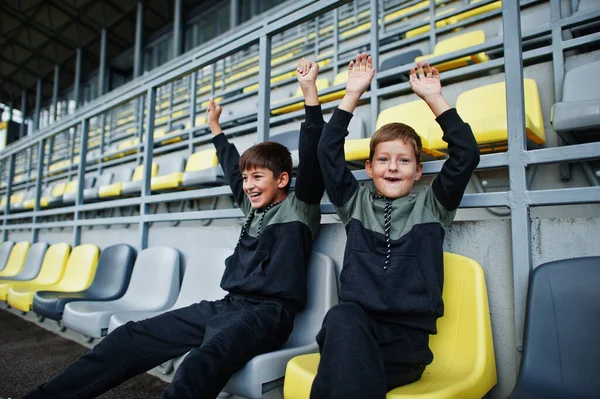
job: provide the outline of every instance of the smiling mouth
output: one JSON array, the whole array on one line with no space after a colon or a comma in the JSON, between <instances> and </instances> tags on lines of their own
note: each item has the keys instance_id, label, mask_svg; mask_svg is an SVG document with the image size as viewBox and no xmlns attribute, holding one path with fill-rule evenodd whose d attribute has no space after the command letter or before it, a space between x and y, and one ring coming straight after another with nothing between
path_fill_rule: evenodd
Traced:
<instances>
[{"instance_id":1,"label":"smiling mouth","mask_svg":"<svg viewBox=\"0 0 600 399\"><path fill-rule=\"evenodd\" d=\"M251 201L255 200L263 193L248 193L247 195Z\"/></svg>"},{"instance_id":2,"label":"smiling mouth","mask_svg":"<svg viewBox=\"0 0 600 399\"><path fill-rule=\"evenodd\" d=\"M387 177L389 178L385 178L385 180L392 183L396 183L401 181L401 179L399 178L395 178Z\"/></svg>"}]
</instances>

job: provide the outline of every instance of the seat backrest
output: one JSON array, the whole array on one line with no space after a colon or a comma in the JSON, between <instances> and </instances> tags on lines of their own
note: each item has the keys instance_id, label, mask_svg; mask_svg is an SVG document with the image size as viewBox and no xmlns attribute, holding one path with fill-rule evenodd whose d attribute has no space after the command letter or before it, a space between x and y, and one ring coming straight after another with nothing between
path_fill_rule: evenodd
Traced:
<instances>
[{"instance_id":1,"label":"seat backrest","mask_svg":"<svg viewBox=\"0 0 600 399\"><path fill-rule=\"evenodd\" d=\"M31 283L48 285L57 283L63 276L69 257L71 250L70 244L65 243L58 243L50 246L46 251L39 274Z\"/></svg>"},{"instance_id":2,"label":"seat backrest","mask_svg":"<svg viewBox=\"0 0 600 399\"><path fill-rule=\"evenodd\" d=\"M598 73L600 69L600 61L592 62L576 67L568 71L565 76L563 86L563 101L577 101L596 100L600 99L600 79L589 79L588 77Z\"/></svg>"},{"instance_id":3,"label":"seat backrest","mask_svg":"<svg viewBox=\"0 0 600 399\"><path fill-rule=\"evenodd\" d=\"M98 187L107 185L111 184L114 175L113 172L109 171L104 171L98 178L96 182L95 187Z\"/></svg>"},{"instance_id":4,"label":"seat backrest","mask_svg":"<svg viewBox=\"0 0 600 399\"><path fill-rule=\"evenodd\" d=\"M554 398L562 397L583 398L597 397L600 387L600 341L597 334L600 329L600 297L598 286L600 279L600 257L585 257L550 262L539 266L532 272L528 292L524 338L524 347L519 379L519 383L531 384L548 389Z\"/></svg>"},{"instance_id":5,"label":"seat backrest","mask_svg":"<svg viewBox=\"0 0 600 399\"><path fill-rule=\"evenodd\" d=\"M76 192L78 187L78 178L76 175L72 180L68 182L65 188L64 193L65 194L72 194ZM95 176L85 176L84 179L84 189L91 188L94 184L95 180Z\"/></svg>"},{"instance_id":6,"label":"seat backrest","mask_svg":"<svg viewBox=\"0 0 600 399\"><path fill-rule=\"evenodd\" d=\"M128 168L123 168L116 171L114 173L112 181L114 183L124 182L128 182L131 181L133 172L132 168L126 167Z\"/></svg>"},{"instance_id":7,"label":"seat backrest","mask_svg":"<svg viewBox=\"0 0 600 399\"><path fill-rule=\"evenodd\" d=\"M390 69L408 64L412 64L414 62L415 58L419 57L423 55L421 50L410 50L390 57L386 59L381 62L380 72L382 72Z\"/></svg>"},{"instance_id":8,"label":"seat backrest","mask_svg":"<svg viewBox=\"0 0 600 399\"><path fill-rule=\"evenodd\" d=\"M131 181L141 181L143 177L144 164L137 166L134 171ZM152 178L158 174L158 166L159 165L154 162L152 162L151 175Z\"/></svg>"},{"instance_id":9,"label":"seat backrest","mask_svg":"<svg viewBox=\"0 0 600 399\"><path fill-rule=\"evenodd\" d=\"M496 376L494 352L487 292L484 274L480 265L472 259L451 253L444 253L444 285L443 290L444 316L437 320L437 335L430 335L430 347L434 355L434 360L427 368L432 372L442 374L445 370L452 369L462 370L460 375L471 375L484 372L486 378L495 379L490 386L494 385Z\"/></svg>"},{"instance_id":10,"label":"seat backrest","mask_svg":"<svg viewBox=\"0 0 600 399\"><path fill-rule=\"evenodd\" d=\"M87 289L91 284L94 278L98 262L100 250L95 244L83 244L74 248L70 255L63 275L59 282L52 286L47 288L47 292L55 290L60 291L78 292Z\"/></svg>"},{"instance_id":11,"label":"seat backrest","mask_svg":"<svg viewBox=\"0 0 600 399\"><path fill-rule=\"evenodd\" d=\"M5 266L0 272L0 278L3 276L7 277L11 277L16 275L20 272L23 267L29 249L31 245L28 241L21 241L13 246L11 253Z\"/></svg>"},{"instance_id":12,"label":"seat backrest","mask_svg":"<svg viewBox=\"0 0 600 399\"><path fill-rule=\"evenodd\" d=\"M484 43L486 39L485 34L483 30L477 30L469 32L452 37L448 39L442 40L437 43L434 48L434 54L439 55L448 53L480 44Z\"/></svg>"},{"instance_id":13,"label":"seat backrest","mask_svg":"<svg viewBox=\"0 0 600 399\"><path fill-rule=\"evenodd\" d=\"M4 241L0 247L0 271L4 269L8 261L11 252L14 245L14 242L10 241Z\"/></svg>"},{"instance_id":14,"label":"seat backrest","mask_svg":"<svg viewBox=\"0 0 600 399\"><path fill-rule=\"evenodd\" d=\"M167 159L163 161L157 161L160 162L160 175L162 176L167 175L172 173L183 172L185 165L185 159L181 154L177 154L171 156Z\"/></svg>"},{"instance_id":15,"label":"seat backrest","mask_svg":"<svg viewBox=\"0 0 600 399\"><path fill-rule=\"evenodd\" d=\"M170 306L174 303L179 292L180 284L180 259L178 250L170 247L152 247L139 252L134 266L129 285L126 292L122 298L123 301L131 303L142 303L149 308L157 308Z\"/></svg>"},{"instance_id":16,"label":"seat backrest","mask_svg":"<svg viewBox=\"0 0 600 399\"><path fill-rule=\"evenodd\" d=\"M218 165L218 160L215 149L208 149L196 152L190 156L188 160L186 165L185 172L191 172L203 170L208 169L214 167Z\"/></svg>"},{"instance_id":17,"label":"seat backrest","mask_svg":"<svg viewBox=\"0 0 600 399\"><path fill-rule=\"evenodd\" d=\"M31 280L35 278L39 273L41 268L44 257L49 246L47 243L42 242L39 242L32 244L28 251L23 267L17 277L20 280Z\"/></svg>"},{"instance_id":18,"label":"seat backrest","mask_svg":"<svg viewBox=\"0 0 600 399\"><path fill-rule=\"evenodd\" d=\"M66 185L67 187L67 182L59 182L61 183L56 183L53 187L51 191L51 196L54 197L59 197L63 195L65 191Z\"/></svg>"},{"instance_id":19,"label":"seat backrest","mask_svg":"<svg viewBox=\"0 0 600 399\"><path fill-rule=\"evenodd\" d=\"M307 302L304 309L295 316L294 329L285 345L287 347L292 347L306 345L314 342L315 337L321 328L323 319L330 308L338 303L338 294L335 267L332 259L328 256L318 252L313 251L310 258L307 271Z\"/></svg>"},{"instance_id":20,"label":"seat backrest","mask_svg":"<svg viewBox=\"0 0 600 399\"><path fill-rule=\"evenodd\" d=\"M285 146L291 151L298 150L299 141L299 137L300 131L298 130L294 130L285 132L277 134L270 137L270 141L276 142Z\"/></svg>"},{"instance_id":21,"label":"seat backrest","mask_svg":"<svg viewBox=\"0 0 600 399\"><path fill-rule=\"evenodd\" d=\"M136 255L136 250L128 244L115 244L104 249L101 253L98 262L94 279L87 291L91 296L100 297L119 297L123 295L126 290L130 280Z\"/></svg>"},{"instance_id":22,"label":"seat backrest","mask_svg":"<svg viewBox=\"0 0 600 399\"><path fill-rule=\"evenodd\" d=\"M436 123L434 115L424 101L418 101L406 102L389 108L381 112L380 113L377 119L376 128L377 129L389 123L399 122L412 127L421 138L423 147L428 148L428 135L429 127L432 123Z\"/></svg>"},{"instance_id":23,"label":"seat backrest","mask_svg":"<svg viewBox=\"0 0 600 399\"><path fill-rule=\"evenodd\" d=\"M225 270L225 260L233 253L233 249L229 248L210 248L202 250L202 256L191 257L188 261L182 283L180 292L174 307L179 308L204 300L217 300L222 298L228 293L220 288L220 281Z\"/></svg>"}]
</instances>

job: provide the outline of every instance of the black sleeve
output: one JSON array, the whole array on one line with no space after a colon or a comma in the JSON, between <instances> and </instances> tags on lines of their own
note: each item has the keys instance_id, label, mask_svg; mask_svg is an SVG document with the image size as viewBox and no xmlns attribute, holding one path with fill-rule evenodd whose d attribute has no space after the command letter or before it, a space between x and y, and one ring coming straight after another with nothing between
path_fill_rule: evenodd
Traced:
<instances>
[{"instance_id":1,"label":"black sleeve","mask_svg":"<svg viewBox=\"0 0 600 399\"><path fill-rule=\"evenodd\" d=\"M236 148L233 144L229 143L225 135L221 133L213 137L212 141L216 149L219 162L224 172L225 177L232 191L235 200L240 207L242 206L244 198L243 183L242 176L239 167L239 162L240 156Z\"/></svg>"},{"instance_id":2,"label":"black sleeve","mask_svg":"<svg viewBox=\"0 0 600 399\"><path fill-rule=\"evenodd\" d=\"M479 163L480 153L476 140L469 125L462 120L454 108L452 108L435 118L443 130L443 140L448 143L448 151L449 157L445 162L439 174L432 183L432 189L435 196L442 206L449 211L455 210L459 205L470 178Z\"/></svg>"},{"instance_id":3,"label":"black sleeve","mask_svg":"<svg viewBox=\"0 0 600 399\"><path fill-rule=\"evenodd\" d=\"M296 197L303 202L309 204L319 204L323 195L325 188L320 166L317 156L317 149L323 128L324 122L320 105L315 106L305 106L305 111L306 119L301 126L299 138L299 163L295 187Z\"/></svg>"},{"instance_id":4,"label":"black sleeve","mask_svg":"<svg viewBox=\"0 0 600 399\"><path fill-rule=\"evenodd\" d=\"M318 156L327 192L331 201L334 206L341 207L351 198L358 188L358 183L346 165L344 149L344 141L348 133L347 128L353 115L346 111L336 108L329 122L325 124L321 138L318 147Z\"/></svg>"}]
</instances>

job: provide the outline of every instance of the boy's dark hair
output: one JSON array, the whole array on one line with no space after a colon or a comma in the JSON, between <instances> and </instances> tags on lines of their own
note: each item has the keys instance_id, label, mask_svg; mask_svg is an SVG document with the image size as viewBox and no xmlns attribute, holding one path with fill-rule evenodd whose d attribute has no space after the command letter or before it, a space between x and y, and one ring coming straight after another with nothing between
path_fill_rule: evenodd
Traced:
<instances>
[{"instance_id":1,"label":"boy's dark hair","mask_svg":"<svg viewBox=\"0 0 600 399\"><path fill-rule=\"evenodd\" d=\"M372 137L370 143L370 151L369 160L372 161L376 147L379 143L400 140L413 147L416 158L416 162L420 164L420 161L422 146L421 138L412 127L402 123L388 123L377 130Z\"/></svg>"},{"instance_id":2,"label":"boy's dark hair","mask_svg":"<svg viewBox=\"0 0 600 399\"><path fill-rule=\"evenodd\" d=\"M239 160L239 167L241 172L258 167L262 167L271 170L276 178L280 176L283 172L287 172L290 180L284 189L288 193L291 184L293 167L291 155L287 147L278 143L270 141L265 141L249 148L242 154Z\"/></svg>"}]
</instances>

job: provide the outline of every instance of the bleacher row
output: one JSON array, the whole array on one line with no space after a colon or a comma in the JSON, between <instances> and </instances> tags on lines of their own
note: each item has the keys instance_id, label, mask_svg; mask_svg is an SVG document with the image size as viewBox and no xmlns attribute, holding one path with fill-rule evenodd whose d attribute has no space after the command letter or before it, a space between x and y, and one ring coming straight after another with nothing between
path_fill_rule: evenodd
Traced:
<instances>
[{"instance_id":1,"label":"bleacher row","mask_svg":"<svg viewBox=\"0 0 600 399\"><path fill-rule=\"evenodd\" d=\"M93 338L101 338L123 324L148 318L204 300L219 300L226 294L219 286L226 257L233 253L231 248L214 248L203 250L201 258L190 258L185 268L180 268L180 251L170 247L152 247L138 252L126 243L108 246L101 252L95 244L83 244L72 248L66 243L53 244L5 241L0 247L0 300L24 312L34 311L41 320L45 318L60 321L63 327ZM439 391L453 392L461 397L481 397L496 384L496 372L489 311L483 271L475 261L455 254L445 253L444 317L438 321L438 334L430 339L435 359L418 383L398 388L389 394L387 398L405 398L415 394L434 395ZM327 310L338 303L338 281L334 262L327 256L314 250L308 268L308 299L306 308L296 316L293 333L281 350L257 356L231 378L223 391L250 398L260 398L262 393L282 384L281 378L286 375L286 398L307 398L318 360L318 348L315 339ZM170 362L176 368L185 355Z\"/></svg>"}]
</instances>

